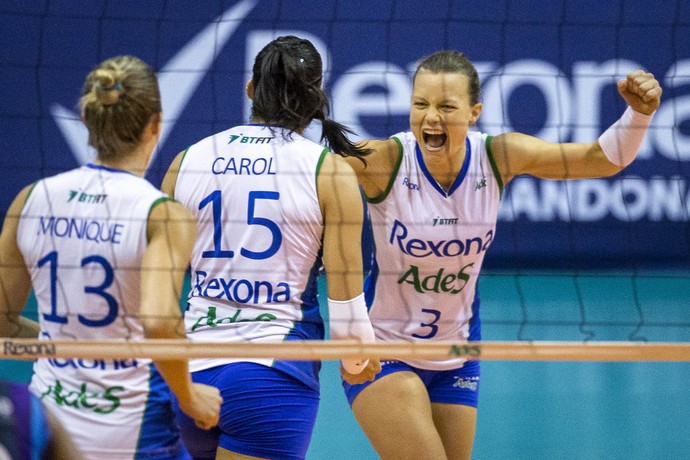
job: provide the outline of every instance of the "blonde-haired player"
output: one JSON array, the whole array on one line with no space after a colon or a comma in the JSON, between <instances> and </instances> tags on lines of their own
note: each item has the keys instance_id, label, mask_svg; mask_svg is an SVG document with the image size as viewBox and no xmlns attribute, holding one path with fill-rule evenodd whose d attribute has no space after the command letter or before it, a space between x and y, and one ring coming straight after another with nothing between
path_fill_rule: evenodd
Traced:
<instances>
[{"instance_id":1,"label":"blonde-haired player","mask_svg":"<svg viewBox=\"0 0 690 460\"><path fill-rule=\"evenodd\" d=\"M161 104L156 74L146 63L132 56L118 56L100 63L85 79L82 101L82 116L89 132L89 143L98 151L94 163L41 180L21 191L9 209L0 239L0 336L27 335L26 322L19 317L32 287L37 298L41 339L114 339L171 338L184 337L178 300L197 228L189 213L143 178L161 129ZM59 419L86 458L108 460L142 458L183 458L187 455L173 421L169 384L184 410L202 427L208 429L217 423L221 399L216 388L192 383L186 361L176 360L152 362L148 359L96 360L50 358L37 360L30 388Z\"/></svg>"}]
</instances>

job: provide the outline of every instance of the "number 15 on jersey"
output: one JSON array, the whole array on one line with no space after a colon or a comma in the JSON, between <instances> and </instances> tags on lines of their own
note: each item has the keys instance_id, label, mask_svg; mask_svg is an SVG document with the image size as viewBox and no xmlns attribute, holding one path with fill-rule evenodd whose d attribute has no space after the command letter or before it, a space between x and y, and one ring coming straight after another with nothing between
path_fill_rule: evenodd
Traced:
<instances>
[{"instance_id":1,"label":"number 15 on jersey","mask_svg":"<svg viewBox=\"0 0 690 460\"><path fill-rule=\"evenodd\" d=\"M277 223L270 219L256 215L256 205L258 200L279 200L280 194L274 191L251 191L248 195L247 225L251 225L260 226L268 229L271 235L271 241L267 249L260 251L255 251L244 248L240 248L240 254L248 259L260 260L269 258L277 253L280 248L282 241L282 234ZM221 248L223 231L223 221L222 216L223 212L222 193L220 190L215 190L203 199L200 203L198 209L201 210L211 203L212 207L213 226L213 249L204 251L203 250L202 257L207 258L233 258L235 254L233 250L225 250Z\"/></svg>"}]
</instances>

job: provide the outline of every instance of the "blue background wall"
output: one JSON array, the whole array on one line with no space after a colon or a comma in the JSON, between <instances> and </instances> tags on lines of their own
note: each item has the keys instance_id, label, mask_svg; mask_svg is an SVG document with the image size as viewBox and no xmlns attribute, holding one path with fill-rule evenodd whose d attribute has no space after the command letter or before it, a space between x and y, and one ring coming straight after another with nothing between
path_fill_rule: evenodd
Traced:
<instances>
[{"instance_id":1,"label":"blue background wall","mask_svg":"<svg viewBox=\"0 0 690 460\"><path fill-rule=\"evenodd\" d=\"M490 267L641 267L672 264L687 268L690 254L688 167L690 156L690 5L687 1L616 0L604 2L592 0L433 1L321 1L299 0L183 1L93 0L5 1L0 6L1 47L0 52L0 135L6 150L0 161L0 211L4 212L15 193L27 182L77 165L89 158L85 134L74 110L85 75L96 63L115 54L135 54L159 69L166 127L148 178L157 185L173 156L199 138L247 120L247 103L244 88L255 53L275 35L293 33L312 39L326 59L326 86L333 99L333 117L353 127L360 137L385 137L407 128L411 76L416 60L438 49L451 48L465 52L476 65L483 83L484 107L478 128L492 134L514 129L552 140L593 141L625 108L615 89L615 79L639 67L652 71L665 88L663 102L637 161L623 173L611 179L565 183L520 178L511 185L503 203L497 237L486 263Z\"/></svg>"},{"instance_id":2,"label":"blue background wall","mask_svg":"<svg viewBox=\"0 0 690 460\"><path fill-rule=\"evenodd\" d=\"M493 134L515 129L551 140L590 142L625 109L614 88L615 79L638 67L654 72L664 88L663 102L635 164L612 179L568 183L518 178L510 185L502 205L497 235L486 261L487 271L481 282L484 337L489 340L649 340L690 341L690 243L688 170L690 159L690 2L650 0L371 1L247 0L236 1L90 0L35 1L4 0L0 5L0 134L4 152L0 157L0 218L22 185L88 161L90 153L75 110L84 76L99 61L116 54L135 54L159 69L166 127L148 177L156 186L174 155L202 137L247 120L247 105L243 90L254 54L275 35L291 33L311 38L326 58L326 87L332 97L334 118L353 127L361 138L384 137L407 128L411 73L418 59L438 49L451 48L465 52L479 69L485 106L478 128ZM687 458L690 438L683 426L690 417L689 365L662 363L533 363L485 362L483 368L478 431L475 459ZM309 458L376 458L351 416L341 392L335 363L325 364L323 402ZM29 369L25 364L0 361L0 372L7 378L26 381Z\"/></svg>"}]
</instances>

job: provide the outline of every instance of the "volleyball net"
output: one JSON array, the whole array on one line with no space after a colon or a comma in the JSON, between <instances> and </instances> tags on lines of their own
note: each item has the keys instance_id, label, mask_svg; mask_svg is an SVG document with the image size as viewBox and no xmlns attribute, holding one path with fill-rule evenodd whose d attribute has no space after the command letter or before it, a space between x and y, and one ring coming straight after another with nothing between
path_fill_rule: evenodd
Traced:
<instances>
[{"instance_id":1,"label":"volleyball net","mask_svg":"<svg viewBox=\"0 0 690 460\"><path fill-rule=\"evenodd\" d=\"M382 360L419 359L441 360L451 358L462 358L475 360L527 361L686 362L690 362L690 344L682 343L586 342L582 343L537 341L533 342L518 341L510 342L485 341L479 342L384 342L373 344L364 344L353 341L295 341L288 343L233 343L215 342L193 343L186 340L149 340L138 342L80 340L76 341L61 340L41 341L26 339L6 339L3 344L2 358L27 361L42 358L70 358L94 361L139 358L149 358L154 360L208 358L254 359L259 358L300 361L325 360L335 360L365 356L377 357Z\"/></svg>"},{"instance_id":2,"label":"volleyball net","mask_svg":"<svg viewBox=\"0 0 690 460\"><path fill-rule=\"evenodd\" d=\"M509 1L470 5L448 0L429 8L421 2L331 2L242 0L235 2L215 2L211 8L176 6L176 2L154 1L128 9L107 1L76 5L52 2L0 6L0 21L8 39L0 55L3 79L0 129L9 153L0 158L0 209L5 213L12 197L25 185L93 159L75 106L85 74L98 62L116 54L133 54L152 64L159 72L164 111L164 129L147 178L158 186L174 155L200 138L247 121L250 107L243 92L255 54L273 37L290 33L310 39L325 58L325 85L332 99L332 117L354 129L357 138L382 138L407 129L412 76L417 60L441 48L464 51L479 71L484 108L477 128L492 135L517 130L551 141L589 142L619 116L625 105L615 91L615 80L640 67L652 71L665 89L662 103L635 163L614 178L565 182L519 177L509 184L502 200L497 231L480 278L482 342L361 344L326 342L278 344L202 344L177 341L109 342L51 342L11 339L4 341L2 358L23 360L41 357L83 358L252 356L291 359L335 359L363 353L386 358L440 358L454 356L491 360L690 361L690 189L688 185L689 140L690 52L686 44L690 15L684 1L666 2L650 17L629 2L596 3L584 8L574 1L538 2ZM306 133L318 137L317 128Z\"/></svg>"}]
</instances>

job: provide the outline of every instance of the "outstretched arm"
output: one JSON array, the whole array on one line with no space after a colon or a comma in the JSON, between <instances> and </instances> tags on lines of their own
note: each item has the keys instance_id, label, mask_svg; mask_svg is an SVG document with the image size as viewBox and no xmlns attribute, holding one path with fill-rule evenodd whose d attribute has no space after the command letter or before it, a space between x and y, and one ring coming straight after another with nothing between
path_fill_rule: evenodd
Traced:
<instances>
[{"instance_id":1,"label":"outstretched arm","mask_svg":"<svg viewBox=\"0 0 690 460\"><path fill-rule=\"evenodd\" d=\"M590 143L551 143L528 135L517 133L507 133L491 138L491 148L498 168L505 184L519 174L526 174L545 179L579 179L611 176L619 172L632 162L641 144L653 114L659 106L662 90L658 82L651 73L637 70L618 82L618 91L628 105L628 109L616 123L604 132L600 138Z\"/></svg>"},{"instance_id":2,"label":"outstretched arm","mask_svg":"<svg viewBox=\"0 0 690 460\"><path fill-rule=\"evenodd\" d=\"M196 220L181 204L168 200L154 207L149 217L147 228L149 243L143 258L141 272L141 319L146 338L185 338L185 331L179 305L184 276L189 263L196 236ZM217 425L221 400L218 388L192 383L187 361L183 360L156 360L155 364L168 385L178 398L180 408L193 419L200 428L207 429Z\"/></svg>"}]
</instances>

